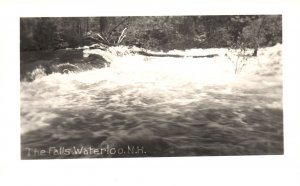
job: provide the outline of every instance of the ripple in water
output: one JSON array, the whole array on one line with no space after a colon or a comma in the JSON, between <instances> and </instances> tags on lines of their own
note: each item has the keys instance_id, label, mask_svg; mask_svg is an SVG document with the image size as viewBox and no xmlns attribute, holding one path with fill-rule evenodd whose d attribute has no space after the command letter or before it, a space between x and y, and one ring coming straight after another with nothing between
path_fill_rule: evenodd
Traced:
<instances>
[{"instance_id":1,"label":"ripple in water","mask_svg":"<svg viewBox=\"0 0 300 186\"><path fill-rule=\"evenodd\" d=\"M278 45L271 48L261 49L261 55L257 58L249 59L249 63L240 74L234 75L234 64L224 56L209 58L146 58L138 55L110 56L112 62L109 68L93 69L65 74L55 73L47 75L43 74L31 82L21 81L21 146L23 159L67 158L122 157L163 156L239 155L283 154L283 119L281 99L282 86L281 77L281 57L279 51L282 47Z\"/></svg>"}]
</instances>

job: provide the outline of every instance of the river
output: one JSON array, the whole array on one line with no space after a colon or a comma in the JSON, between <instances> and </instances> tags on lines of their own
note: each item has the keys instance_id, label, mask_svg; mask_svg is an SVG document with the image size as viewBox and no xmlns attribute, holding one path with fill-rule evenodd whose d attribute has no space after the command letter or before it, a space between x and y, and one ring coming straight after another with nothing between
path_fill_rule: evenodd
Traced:
<instances>
[{"instance_id":1,"label":"river","mask_svg":"<svg viewBox=\"0 0 300 186\"><path fill-rule=\"evenodd\" d=\"M245 65L239 73L235 74L235 62L244 59L229 57L228 51L224 49L196 49L184 51L173 51L174 53L189 54L218 53L219 56L211 58L194 58L150 57L134 54L119 55L115 52L107 52L103 58L109 58L111 62L109 65L103 63L102 57L92 61L88 61L87 55L100 53L98 50L87 49L73 53L63 59L53 51L48 59L40 59L42 55L33 59L34 53L21 56L21 62L27 59L32 59L27 65L21 64L21 155L22 159L83 158L120 157L218 156L222 155L268 155L283 154L283 126L281 60L281 44L272 47L260 49L257 57L248 57L245 61ZM47 72L37 64L47 63L57 65L54 61L64 61L69 68L75 65L76 69ZM114 51L120 48L116 47Z\"/></svg>"}]
</instances>

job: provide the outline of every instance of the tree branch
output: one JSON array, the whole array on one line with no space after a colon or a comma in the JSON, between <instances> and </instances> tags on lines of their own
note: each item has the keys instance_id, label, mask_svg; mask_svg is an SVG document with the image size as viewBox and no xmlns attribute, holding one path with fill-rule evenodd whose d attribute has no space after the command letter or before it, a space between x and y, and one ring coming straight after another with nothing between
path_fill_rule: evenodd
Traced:
<instances>
[{"instance_id":1,"label":"tree branch","mask_svg":"<svg viewBox=\"0 0 300 186\"><path fill-rule=\"evenodd\" d=\"M127 17L124 19L112 29L110 30L108 34L108 38L110 38L111 35L113 31L114 31L122 24L131 17Z\"/></svg>"}]
</instances>

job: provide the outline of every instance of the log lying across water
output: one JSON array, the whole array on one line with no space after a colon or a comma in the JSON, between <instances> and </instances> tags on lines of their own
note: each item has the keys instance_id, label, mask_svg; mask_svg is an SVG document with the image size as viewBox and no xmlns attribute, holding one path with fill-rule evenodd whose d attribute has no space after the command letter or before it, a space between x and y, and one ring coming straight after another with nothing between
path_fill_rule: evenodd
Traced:
<instances>
[{"instance_id":1,"label":"log lying across water","mask_svg":"<svg viewBox=\"0 0 300 186\"><path fill-rule=\"evenodd\" d=\"M197 56L191 55L185 55L169 54L161 54L149 53L145 51L137 51L139 52L135 52L138 54L151 57L174 57L181 58L186 57L199 58L203 58L207 57L210 58L218 56L218 54L201 55L195 55Z\"/></svg>"},{"instance_id":2,"label":"log lying across water","mask_svg":"<svg viewBox=\"0 0 300 186\"><path fill-rule=\"evenodd\" d=\"M155 53L149 52L143 49L134 49L136 50L132 50L131 53L137 54L150 57L169 57L182 58L186 57L195 58L210 58L215 57L220 55L216 54L200 55L183 55L175 54L159 53ZM88 49L99 49L104 51L111 47L116 46L114 45L106 45L102 43L98 44L95 44L91 46L88 47ZM81 47L80 49L82 49Z\"/></svg>"}]
</instances>

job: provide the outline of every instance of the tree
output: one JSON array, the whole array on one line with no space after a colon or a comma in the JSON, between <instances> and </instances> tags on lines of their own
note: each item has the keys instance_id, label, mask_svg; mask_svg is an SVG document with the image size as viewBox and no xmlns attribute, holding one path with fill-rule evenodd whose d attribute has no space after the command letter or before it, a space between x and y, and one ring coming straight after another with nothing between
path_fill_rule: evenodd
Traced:
<instances>
[{"instance_id":1,"label":"tree","mask_svg":"<svg viewBox=\"0 0 300 186\"><path fill-rule=\"evenodd\" d=\"M37 23L36 28L32 31L34 32L33 39L37 42L37 46L39 50L43 50L53 48L57 34L57 25L55 24L56 20L57 19L45 18L39 18L37 21Z\"/></svg>"},{"instance_id":2,"label":"tree","mask_svg":"<svg viewBox=\"0 0 300 186\"><path fill-rule=\"evenodd\" d=\"M105 17L100 17L99 20L99 31L102 36L105 32L106 32L108 23L107 20L107 18Z\"/></svg>"},{"instance_id":3,"label":"tree","mask_svg":"<svg viewBox=\"0 0 300 186\"><path fill-rule=\"evenodd\" d=\"M265 21L265 17L264 15L261 19L260 23L258 27L258 29L255 36L254 41L255 39L254 49L253 56L257 56L257 54L259 46L260 38L260 34L262 29L260 28L262 28Z\"/></svg>"},{"instance_id":4,"label":"tree","mask_svg":"<svg viewBox=\"0 0 300 186\"><path fill-rule=\"evenodd\" d=\"M281 16L279 15L273 15L269 16L263 15L257 16L257 19L254 20L244 27L242 34L241 41L242 42L244 43L245 47L253 48L254 49L253 56L256 56L260 46L271 46L277 43L281 43L282 41L282 29L281 24L282 26Z\"/></svg>"}]
</instances>

